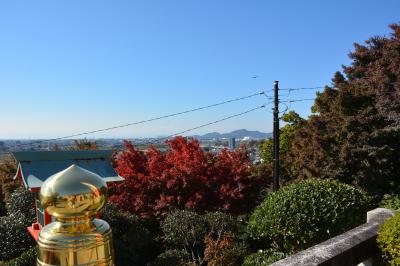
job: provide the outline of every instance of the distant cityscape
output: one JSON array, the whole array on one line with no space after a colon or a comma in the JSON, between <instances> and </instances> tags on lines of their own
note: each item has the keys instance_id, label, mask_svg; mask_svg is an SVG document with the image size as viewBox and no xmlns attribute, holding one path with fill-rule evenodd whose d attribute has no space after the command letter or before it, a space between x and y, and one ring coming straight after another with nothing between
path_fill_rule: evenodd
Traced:
<instances>
[{"instance_id":1,"label":"distant cityscape","mask_svg":"<svg viewBox=\"0 0 400 266\"><path fill-rule=\"evenodd\" d=\"M218 152L224 148L234 149L240 145L246 145L249 151L251 158L254 163L258 163L259 159L258 152L259 154L258 147L261 142L266 139L272 137L272 133L266 133L258 131L250 131L245 129L241 129L226 133L213 132L201 135L186 136L189 138L199 139L200 145L203 149L212 152ZM59 140L33 139L28 140L20 139L2 139L0 142L0 157L3 158L8 155L4 153L15 151L37 151L60 150L68 149L75 145L76 139L57 139ZM160 137L158 138L132 138L128 139L116 138L107 138L95 139L87 138L87 140L95 142L98 147L102 149L122 149L125 140L132 141L137 149L145 151L148 147L148 145L152 145L161 150L166 149L165 138Z\"/></svg>"}]
</instances>

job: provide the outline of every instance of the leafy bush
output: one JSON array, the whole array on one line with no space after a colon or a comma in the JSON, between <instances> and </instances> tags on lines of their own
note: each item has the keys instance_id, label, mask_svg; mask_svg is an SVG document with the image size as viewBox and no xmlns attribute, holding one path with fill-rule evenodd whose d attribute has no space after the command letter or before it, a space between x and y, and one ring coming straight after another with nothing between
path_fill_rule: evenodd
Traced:
<instances>
[{"instance_id":1,"label":"leafy bush","mask_svg":"<svg viewBox=\"0 0 400 266\"><path fill-rule=\"evenodd\" d=\"M377 243L380 249L385 260L391 265L400 265L400 212L393 217L389 218L381 227L377 239Z\"/></svg>"},{"instance_id":2,"label":"leafy bush","mask_svg":"<svg viewBox=\"0 0 400 266\"><path fill-rule=\"evenodd\" d=\"M238 224L237 222L232 215L220 212L211 212L204 215L203 216L205 221L208 227L208 234L213 237L216 238L221 238L221 236L225 233L229 233L233 235L237 232L238 228Z\"/></svg>"},{"instance_id":3,"label":"leafy bush","mask_svg":"<svg viewBox=\"0 0 400 266\"><path fill-rule=\"evenodd\" d=\"M161 224L161 228L164 235L164 239L167 243L169 245L176 248L182 248L188 252L191 256L192 260L201 264L202 260L203 248L204 244L203 242L208 230L204 217L192 211L186 210L176 210L166 217L166 218Z\"/></svg>"},{"instance_id":4,"label":"leafy bush","mask_svg":"<svg viewBox=\"0 0 400 266\"><path fill-rule=\"evenodd\" d=\"M209 213L201 215L189 210L174 210L161 224L161 228L163 232L165 241L170 248L179 250L184 249L188 255L186 257L186 263L191 263L197 265L202 265L207 261L209 265L232 265L233 262L238 263L246 253L246 246L237 240L236 233L238 227L236 221L231 215L219 212Z\"/></svg>"},{"instance_id":5,"label":"leafy bush","mask_svg":"<svg viewBox=\"0 0 400 266\"><path fill-rule=\"evenodd\" d=\"M18 257L23 251L27 250L32 247L35 243L34 239L30 236L26 228L27 226L27 221L25 215L11 214L7 215L9 216L0 217L0 239L1 243L0 248L0 260L9 260Z\"/></svg>"},{"instance_id":6,"label":"leafy bush","mask_svg":"<svg viewBox=\"0 0 400 266\"><path fill-rule=\"evenodd\" d=\"M108 222L112 229L116 265L144 265L152 255L151 253L153 249L150 247L152 243L152 237L149 231L140 224L138 217L129 213L121 211L113 204L107 203L101 211L101 218Z\"/></svg>"},{"instance_id":7,"label":"leafy bush","mask_svg":"<svg viewBox=\"0 0 400 266\"><path fill-rule=\"evenodd\" d=\"M266 249L268 250L260 250L256 253L246 256L242 265L243 266L264 266L269 265L288 256L284 253L275 251L271 249Z\"/></svg>"},{"instance_id":8,"label":"leafy bush","mask_svg":"<svg viewBox=\"0 0 400 266\"><path fill-rule=\"evenodd\" d=\"M284 252L298 251L304 249L357 226L365 221L369 199L364 192L353 187L330 180L323 180L311 179L287 186L276 192L268 196L262 204L256 208L249 220L248 229L250 235L253 239L258 240L266 247L270 246L277 250Z\"/></svg>"},{"instance_id":9,"label":"leafy bush","mask_svg":"<svg viewBox=\"0 0 400 266\"><path fill-rule=\"evenodd\" d=\"M18 257L7 262L6 263L5 265L8 266L35 266L36 264L37 257L38 253L38 250L36 246L25 251Z\"/></svg>"},{"instance_id":10,"label":"leafy bush","mask_svg":"<svg viewBox=\"0 0 400 266\"><path fill-rule=\"evenodd\" d=\"M400 209L400 195L390 196L392 195L385 195L382 201L381 202L380 206L384 208L395 210L396 210Z\"/></svg>"},{"instance_id":11,"label":"leafy bush","mask_svg":"<svg viewBox=\"0 0 400 266\"><path fill-rule=\"evenodd\" d=\"M149 266L180 266L187 265L186 261L189 256L189 254L184 250L179 250L176 249L172 250L168 250L158 256L155 261L152 262L147 264Z\"/></svg>"}]
</instances>

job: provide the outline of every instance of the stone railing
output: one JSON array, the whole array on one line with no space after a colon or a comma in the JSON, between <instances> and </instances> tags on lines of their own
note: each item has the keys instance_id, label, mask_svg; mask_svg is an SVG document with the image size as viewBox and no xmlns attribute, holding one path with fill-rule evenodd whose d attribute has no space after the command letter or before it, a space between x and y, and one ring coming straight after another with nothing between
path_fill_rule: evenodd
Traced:
<instances>
[{"instance_id":1,"label":"stone railing","mask_svg":"<svg viewBox=\"0 0 400 266\"><path fill-rule=\"evenodd\" d=\"M373 265L374 257L378 255L378 249L376 245L376 239L380 225L387 219L395 214L395 212L384 208L377 208L367 213L367 223L366 223L333 238L309 248L294 255L279 261L272 264L274 266L324 265L340 266L355 265Z\"/></svg>"}]
</instances>

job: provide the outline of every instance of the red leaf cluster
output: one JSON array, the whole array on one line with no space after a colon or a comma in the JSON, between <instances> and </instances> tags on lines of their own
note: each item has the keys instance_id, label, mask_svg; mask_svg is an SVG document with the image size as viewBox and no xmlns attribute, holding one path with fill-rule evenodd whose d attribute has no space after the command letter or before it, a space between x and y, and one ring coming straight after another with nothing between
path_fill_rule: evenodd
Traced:
<instances>
[{"instance_id":1,"label":"red leaf cluster","mask_svg":"<svg viewBox=\"0 0 400 266\"><path fill-rule=\"evenodd\" d=\"M182 137L177 137L166 142L169 148L166 152L162 152L151 145L146 153L137 150L131 142L125 142L126 150L116 158L116 171L126 180L112 186L113 195L109 198L122 208L138 215L143 218L154 218L161 219L172 210L177 208L182 209L187 208L200 212L222 210L237 214L246 212L253 208L265 179L255 173L255 169L249 158L245 148L240 148L234 151L224 150L218 154L207 152L201 149L198 141L193 139L189 140Z\"/></svg>"}]
</instances>

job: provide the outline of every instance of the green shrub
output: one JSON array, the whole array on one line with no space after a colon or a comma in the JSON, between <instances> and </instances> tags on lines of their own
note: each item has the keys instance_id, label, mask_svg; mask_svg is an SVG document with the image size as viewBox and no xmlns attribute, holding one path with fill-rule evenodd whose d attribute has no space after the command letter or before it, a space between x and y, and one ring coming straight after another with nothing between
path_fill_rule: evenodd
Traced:
<instances>
[{"instance_id":1,"label":"green shrub","mask_svg":"<svg viewBox=\"0 0 400 266\"><path fill-rule=\"evenodd\" d=\"M391 265L400 265L400 212L393 217L389 218L381 227L377 239L377 243L382 253L384 259Z\"/></svg>"},{"instance_id":2,"label":"green shrub","mask_svg":"<svg viewBox=\"0 0 400 266\"><path fill-rule=\"evenodd\" d=\"M158 256L155 261L152 262L147 264L149 266L182 266L187 264L186 261L188 260L189 254L184 250L178 250L174 249L176 250L168 250Z\"/></svg>"},{"instance_id":3,"label":"green shrub","mask_svg":"<svg viewBox=\"0 0 400 266\"><path fill-rule=\"evenodd\" d=\"M18 257L7 262L6 263L5 265L8 266L35 266L36 264L37 257L38 251L36 246L25 251Z\"/></svg>"},{"instance_id":4,"label":"green shrub","mask_svg":"<svg viewBox=\"0 0 400 266\"><path fill-rule=\"evenodd\" d=\"M208 228L207 231L209 235L214 237L219 238L225 233L229 233L232 235L236 235L236 234L238 230L238 224L237 222L232 215L220 212L211 212L207 213L203 216Z\"/></svg>"},{"instance_id":5,"label":"green shrub","mask_svg":"<svg viewBox=\"0 0 400 266\"><path fill-rule=\"evenodd\" d=\"M34 222L36 217L36 213L35 206L34 197L32 192L22 189L16 189L10 196L6 203L6 207L8 211L8 214L22 215L24 216L26 220L27 226Z\"/></svg>"},{"instance_id":6,"label":"green shrub","mask_svg":"<svg viewBox=\"0 0 400 266\"><path fill-rule=\"evenodd\" d=\"M187 254L185 263L196 265L203 265L207 261L209 265L214 265L213 261L220 261L224 265L231 265L230 261L241 261L242 257L246 254L246 246L237 239L237 232L238 228L237 221L231 215L220 212L214 212L201 215L189 210L175 210L167 216L165 220L161 223L161 228L163 232L165 242L170 249L180 250L184 250Z\"/></svg>"},{"instance_id":7,"label":"green shrub","mask_svg":"<svg viewBox=\"0 0 400 266\"><path fill-rule=\"evenodd\" d=\"M30 248L35 245L35 241L30 235L27 230L27 223L25 215L10 214L7 216L0 217L0 261L2 260L6 261L18 257L24 251Z\"/></svg>"},{"instance_id":8,"label":"green shrub","mask_svg":"<svg viewBox=\"0 0 400 266\"><path fill-rule=\"evenodd\" d=\"M163 232L164 239L169 246L173 248L186 250L191 256L191 260L200 264L202 260L204 247L204 239L207 234L208 230L206 222L203 216L196 213L192 211L186 210L176 210L171 212L161 224L161 228Z\"/></svg>"},{"instance_id":9,"label":"green shrub","mask_svg":"<svg viewBox=\"0 0 400 266\"><path fill-rule=\"evenodd\" d=\"M269 195L261 205L256 208L250 218L248 226L248 232L253 239L260 241L261 245L265 248L271 247L277 250L285 253L302 250L346 231L357 226L365 221L369 200L365 193L348 185L339 183L331 180L324 180L310 179L287 186L276 192Z\"/></svg>"},{"instance_id":10,"label":"green shrub","mask_svg":"<svg viewBox=\"0 0 400 266\"><path fill-rule=\"evenodd\" d=\"M3 192L2 189L3 191L1 184L0 185L0 216L2 216L6 215L7 211L5 205ZM0 265L1 266L1 263Z\"/></svg>"},{"instance_id":11,"label":"green shrub","mask_svg":"<svg viewBox=\"0 0 400 266\"><path fill-rule=\"evenodd\" d=\"M288 256L284 253L275 251L271 249L266 249L268 250L260 250L256 253L246 256L242 265L243 266L264 266L269 265L284 258Z\"/></svg>"},{"instance_id":12,"label":"green shrub","mask_svg":"<svg viewBox=\"0 0 400 266\"><path fill-rule=\"evenodd\" d=\"M33 195L31 192L21 189L17 189L11 194L6 203L7 212L7 216L0 217L0 260L9 260L17 257L21 255L21 253L31 248L35 243L34 239L30 235L27 230L27 227L31 225L34 221L36 215Z\"/></svg>"},{"instance_id":13,"label":"green shrub","mask_svg":"<svg viewBox=\"0 0 400 266\"><path fill-rule=\"evenodd\" d=\"M400 195L385 195L383 199L380 204L380 207L387 208L387 209L396 210L400 209Z\"/></svg>"},{"instance_id":14,"label":"green shrub","mask_svg":"<svg viewBox=\"0 0 400 266\"><path fill-rule=\"evenodd\" d=\"M101 218L108 222L112 229L116 265L144 265L152 256L152 237L149 231L141 225L137 216L120 210L113 204L107 203L101 211Z\"/></svg>"}]
</instances>

